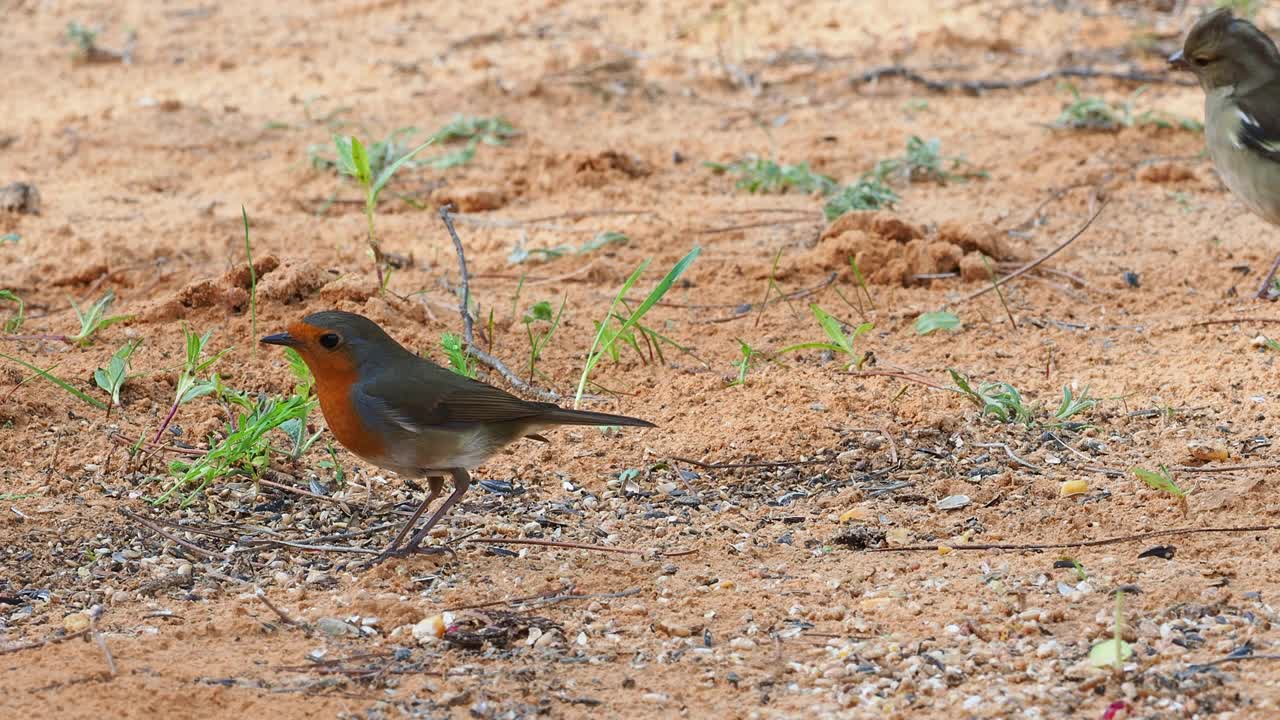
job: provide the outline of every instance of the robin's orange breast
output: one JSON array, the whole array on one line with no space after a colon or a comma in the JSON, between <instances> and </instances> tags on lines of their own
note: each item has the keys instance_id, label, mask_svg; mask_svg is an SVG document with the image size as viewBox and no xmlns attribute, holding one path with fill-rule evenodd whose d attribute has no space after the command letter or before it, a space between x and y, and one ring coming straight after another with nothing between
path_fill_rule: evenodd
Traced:
<instances>
[{"instance_id":1,"label":"robin's orange breast","mask_svg":"<svg viewBox=\"0 0 1280 720\"><path fill-rule=\"evenodd\" d=\"M350 394L357 377L353 367L349 372L340 371L327 373L323 379L318 378L316 387L321 409L330 430L342 445L360 457L376 464L388 454L384 439L369 430L352 403Z\"/></svg>"}]
</instances>

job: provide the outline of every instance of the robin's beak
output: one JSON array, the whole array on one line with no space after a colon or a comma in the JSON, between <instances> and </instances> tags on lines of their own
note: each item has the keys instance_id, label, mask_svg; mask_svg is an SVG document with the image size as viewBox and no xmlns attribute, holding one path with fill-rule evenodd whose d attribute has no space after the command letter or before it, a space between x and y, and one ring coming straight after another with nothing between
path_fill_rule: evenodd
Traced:
<instances>
[{"instance_id":1,"label":"robin's beak","mask_svg":"<svg viewBox=\"0 0 1280 720\"><path fill-rule=\"evenodd\" d=\"M1182 50L1178 50L1168 57L1168 63L1171 68L1177 70L1190 70L1190 65L1185 58Z\"/></svg>"},{"instance_id":2,"label":"robin's beak","mask_svg":"<svg viewBox=\"0 0 1280 720\"><path fill-rule=\"evenodd\" d=\"M282 346L293 347L299 344L298 340L293 337L288 332L269 335L261 338L260 342L264 344L280 345Z\"/></svg>"}]
</instances>

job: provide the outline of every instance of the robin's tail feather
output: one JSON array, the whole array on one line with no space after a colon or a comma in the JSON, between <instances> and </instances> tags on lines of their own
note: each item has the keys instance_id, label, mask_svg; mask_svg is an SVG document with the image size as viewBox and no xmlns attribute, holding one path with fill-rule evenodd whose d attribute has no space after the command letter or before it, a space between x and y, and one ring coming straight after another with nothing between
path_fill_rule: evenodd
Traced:
<instances>
[{"instance_id":1,"label":"robin's tail feather","mask_svg":"<svg viewBox=\"0 0 1280 720\"><path fill-rule=\"evenodd\" d=\"M538 419L551 423L570 425L606 425L652 427L657 427L654 423L644 420L627 416L588 411L582 411L563 408L553 408Z\"/></svg>"}]
</instances>

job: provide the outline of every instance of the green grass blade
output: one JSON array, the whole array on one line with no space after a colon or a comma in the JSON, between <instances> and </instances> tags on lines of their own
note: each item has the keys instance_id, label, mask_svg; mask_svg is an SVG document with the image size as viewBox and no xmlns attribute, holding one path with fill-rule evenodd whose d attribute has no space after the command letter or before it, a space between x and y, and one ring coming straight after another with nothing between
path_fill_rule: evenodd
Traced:
<instances>
[{"instance_id":1,"label":"green grass blade","mask_svg":"<svg viewBox=\"0 0 1280 720\"><path fill-rule=\"evenodd\" d=\"M69 393L94 407L105 411L108 408L106 404L90 396L57 377L38 367L20 359L0 353L0 358L16 363L34 372L65 390Z\"/></svg>"}]
</instances>

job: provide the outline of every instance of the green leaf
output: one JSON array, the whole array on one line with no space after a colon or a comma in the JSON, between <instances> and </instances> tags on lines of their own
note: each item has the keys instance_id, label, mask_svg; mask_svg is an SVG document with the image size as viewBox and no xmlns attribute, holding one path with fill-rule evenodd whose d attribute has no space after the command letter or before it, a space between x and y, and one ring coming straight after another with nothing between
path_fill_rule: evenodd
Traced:
<instances>
[{"instance_id":1,"label":"green leaf","mask_svg":"<svg viewBox=\"0 0 1280 720\"><path fill-rule=\"evenodd\" d=\"M950 312L941 311L923 313L916 319L915 328L918 335L927 335L938 330L954 330L962 326L958 316Z\"/></svg>"},{"instance_id":2,"label":"green leaf","mask_svg":"<svg viewBox=\"0 0 1280 720\"><path fill-rule=\"evenodd\" d=\"M1160 472L1149 471L1138 467L1131 468L1135 475L1146 484L1154 489L1182 498L1186 496L1185 491L1178 486L1173 480L1165 465L1160 465Z\"/></svg>"},{"instance_id":3,"label":"green leaf","mask_svg":"<svg viewBox=\"0 0 1280 720\"><path fill-rule=\"evenodd\" d=\"M18 244L21 238L21 236L17 233L7 233L0 235L0 245L7 243Z\"/></svg>"},{"instance_id":4,"label":"green leaf","mask_svg":"<svg viewBox=\"0 0 1280 720\"><path fill-rule=\"evenodd\" d=\"M384 168L370 189L370 198L376 203L377 198L381 191L400 167L409 161L421 151L435 142L435 138L432 137Z\"/></svg>"},{"instance_id":5,"label":"green leaf","mask_svg":"<svg viewBox=\"0 0 1280 720\"><path fill-rule=\"evenodd\" d=\"M598 324L596 335L589 352L576 391L574 407L578 405L584 392L589 375L604 353L611 350L616 339L629 331L665 294L701 252L701 247L694 247L688 254L678 261L649 294L636 310L632 311L625 322L606 339L607 330L611 326L609 319L613 316L616 307L651 262L647 259L632 273L613 300L605 316L604 322Z\"/></svg>"},{"instance_id":6,"label":"green leaf","mask_svg":"<svg viewBox=\"0 0 1280 720\"><path fill-rule=\"evenodd\" d=\"M1095 643L1089 651L1090 664L1096 668L1116 667L1133 654L1133 650L1130 644L1118 638L1112 638Z\"/></svg>"},{"instance_id":7,"label":"green leaf","mask_svg":"<svg viewBox=\"0 0 1280 720\"><path fill-rule=\"evenodd\" d=\"M45 370L20 359L6 355L0 353L0 359L5 359L20 365L32 371L76 397L96 408L103 410L108 409L106 404L88 395Z\"/></svg>"},{"instance_id":8,"label":"green leaf","mask_svg":"<svg viewBox=\"0 0 1280 720\"><path fill-rule=\"evenodd\" d=\"M17 309L16 314L0 323L0 330L6 333L15 333L22 327L25 317L25 302L15 293L8 290L0 290L0 300L5 300L13 302L17 304Z\"/></svg>"},{"instance_id":9,"label":"green leaf","mask_svg":"<svg viewBox=\"0 0 1280 720\"><path fill-rule=\"evenodd\" d=\"M548 322L552 322L553 312L549 301L544 300L533 305L525 314L523 318L524 324L529 324L540 320Z\"/></svg>"}]
</instances>

